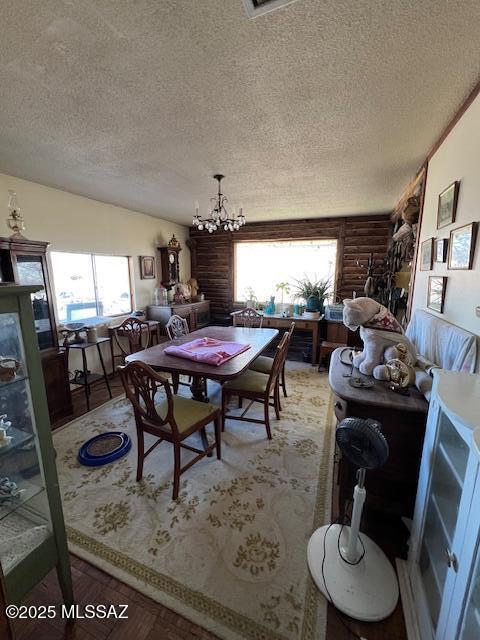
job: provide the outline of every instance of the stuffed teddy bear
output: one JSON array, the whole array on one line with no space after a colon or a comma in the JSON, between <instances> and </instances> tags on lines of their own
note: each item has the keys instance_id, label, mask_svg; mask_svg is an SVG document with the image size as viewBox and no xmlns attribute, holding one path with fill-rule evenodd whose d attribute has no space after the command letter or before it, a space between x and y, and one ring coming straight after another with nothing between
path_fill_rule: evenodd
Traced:
<instances>
[{"instance_id":1,"label":"stuffed teddy bear","mask_svg":"<svg viewBox=\"0 0 480 640\"><path fill-rule=\"evenodd\" d=\"M371 298L361 297L354 299L344 299L343 321L346 326L354 332L360 326L360 336L364 344L364 351L353 358L353 365L358 368L360 372L366 375L373 375L379 379L385 379L386 372L382 369L375 371L376 367L384 366L384 362L394 359L404 359L411 366L415 363L416 359L414 346L404 334L402 327L388 309Z\"/></svg>"}]
</instances>

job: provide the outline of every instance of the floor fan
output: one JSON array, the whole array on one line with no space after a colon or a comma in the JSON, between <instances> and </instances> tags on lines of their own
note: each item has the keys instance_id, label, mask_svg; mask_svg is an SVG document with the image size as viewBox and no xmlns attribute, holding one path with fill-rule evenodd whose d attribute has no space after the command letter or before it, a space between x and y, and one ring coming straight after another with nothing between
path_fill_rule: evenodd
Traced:
<instances>
[{"instance_id":1,"label":"floor fan","mask_svg":"<svg viewBox=\"0 0 480 640\"><path fill-rule=\"evenodd\" d=\"M398 600L399 592L397 579L393 567L381 549L368 536L359 533L362 511L366 496L365 483L366 470L380 468L388 458L388 444L381 431L381 424L371 419L346 418L339 423L336 432L336 442L343 456L357 468L357 484L354 491L351 525L335 524L326 525L316 530L309 540L307 554L309 568L315 583L329 601L338 609L354 619L365 621L377 621L388 617L394 610Z\"/></svg>"}]
</instances>

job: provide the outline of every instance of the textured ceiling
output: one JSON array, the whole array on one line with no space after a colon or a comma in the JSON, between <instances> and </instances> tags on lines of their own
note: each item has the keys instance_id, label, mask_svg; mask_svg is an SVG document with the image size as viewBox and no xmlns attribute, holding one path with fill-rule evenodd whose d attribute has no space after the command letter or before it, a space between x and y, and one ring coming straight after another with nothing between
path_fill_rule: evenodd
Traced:
<instances>
[{"instance_id":1,"label":"textured ceiling","mask_svg":"<svg viewBox=\"0 0 480 640\"><path fill-rule=\"evenodd\" d=\"M194 200L198 198L204 210L215 188L212 173L225 172L224 190L233 204L242 201L248 220L275 219L388 211L434 141L479 78L480 1L476 0L301 0L253 20L247 19L242 0L0 0L0 171L187 224L191 221Z\"/></svg>"}]
</instances>

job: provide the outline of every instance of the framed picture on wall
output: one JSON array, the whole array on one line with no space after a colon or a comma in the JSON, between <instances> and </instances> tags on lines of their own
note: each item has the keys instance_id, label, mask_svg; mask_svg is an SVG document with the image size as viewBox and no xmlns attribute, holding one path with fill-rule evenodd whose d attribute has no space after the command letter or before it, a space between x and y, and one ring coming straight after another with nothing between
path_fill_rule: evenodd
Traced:
<instances>
[{"instance_id":1,"label":"framed picture on wall","mask_svg":"<svg viewBox=\"0 0 480 640\"><path fill-rule=\"evenodd\" d=\"M428 308L438 312L439 313L443 313L447 281L447 277L431 276L430 275L428 285L427 304Z\"/></svg>"},{"instance_id":2,"label":"framed picture on wall","mask_svg":"<svg viewBox=\"0 0 480 640\"><path fill-rule=\"evenodd\" d=\"M467 270L472 269L474 256L477 231L477 223L473 222L453 230L450 233L448 264L448 269Z\"/></svg>"},{"instance_id":3,"label":"framed picture on wall","mask_svg":"<svg viewBox=\"0 0 480 640\"><path fill-rule=\"evenodd\" d=\"M460 182L456 181L449 186L439 195L438 200L437 223L437 229L441 228L455 222Z\"/></svg>"},{"instance_id":4,"label":"framed picture on wall","mask_svg":"<svg viewBox=\"0 0 480 640\"><path fill-rule=\"evenodd\" d=\"M446 262L447 258L448 250L448 238L440 238L435 240L434 251L434 261L442 263Z\"/></svg>"},{"instance_id":5,"label":"framed picture on wall","mask_svg":"<svg viewBox=\"0 0 480 640\"><path fill-rule=\"evenodd\" d=\"M433 260L434 240L432 237L421 244L420 263L420 271L428 271L432 270L433 266Z\"/></svg>"},{"instance_id":6,"label":"framed picture on wall","mask_svg":"<svg viewBox=\"0 0 480 640\"><path fill-rule=\"evenodd\" d=\"M155 279L155 258L152 256L139 256L140 264L140 275L141 279Z\"/></svg>"}]
</instances>

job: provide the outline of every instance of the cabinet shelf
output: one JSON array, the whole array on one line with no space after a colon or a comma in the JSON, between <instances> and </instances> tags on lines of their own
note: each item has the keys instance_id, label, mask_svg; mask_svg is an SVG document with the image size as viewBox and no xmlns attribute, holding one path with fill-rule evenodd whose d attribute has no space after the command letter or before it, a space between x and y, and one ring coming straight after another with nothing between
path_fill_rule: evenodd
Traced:
<instances>
[{"instance_id":1,"label":"cabinet shelf","mask_svg":"<svg viewBox=\"0 0 480 640\"><path fill-rule=\"evenodd\" d=\"M70 380L70 384L76 385L79 386L91 385L91 384L100 380L104 380L105 379L103 375L101 374L91 373L87 375L86 382L85 380L79 381Z\"/></svg>"},{"instance_id":2,"label":"cabinet shelf","mask_svg":"<svg viewBox=\"0 0 480 640\"><path fill-rule=\"evenodd\" d=\"M32 483L23 481L25 482L17 483L18 487L24 491L18 498L8 502L0 504L0 521L7 517L12 513L15 512L28 504L30 500L44 492L45 490L43 486L36 485Z\"/></svg>"},{"instance_id":3,"label":"cabinet shelf","mask_svg":"<svg viewBox=\"0 0 480 640\"><path fill-rule=\"evenodd\" d=\"M11 379L11 380L0 382L0 389L4 387L9 386L26 380L29 378L25 375L18 375Z\"/></svg>"},{"instance_id":4,"label":"cabinet shelf","mask_svg":"<svg viewBox=\"0 0 480 640\"><path fill-rule=\"evenodd\" d=\"M441 453L444 459L447 464L460 488L461 490L463 487L463 479L459 473L458 469L461 465L459 459L462 452L456 450L451 447L448 453L442 442L439 442L438 449Z\"/></svg>"},{"instance_id":5,"label":"cabinet shelf","mask_svg":"<svg viewBox=\"0 0 480 640\"><path fill-rule=\"evenodd\" d=\"M442 506L446 508L447 501L440 496L432 493L432 502L434 506L438 520L439 520L445 538L450 548L452 542L450 534L444 521L444 518L442 512Z\"/></svg>"}]
</instances>

